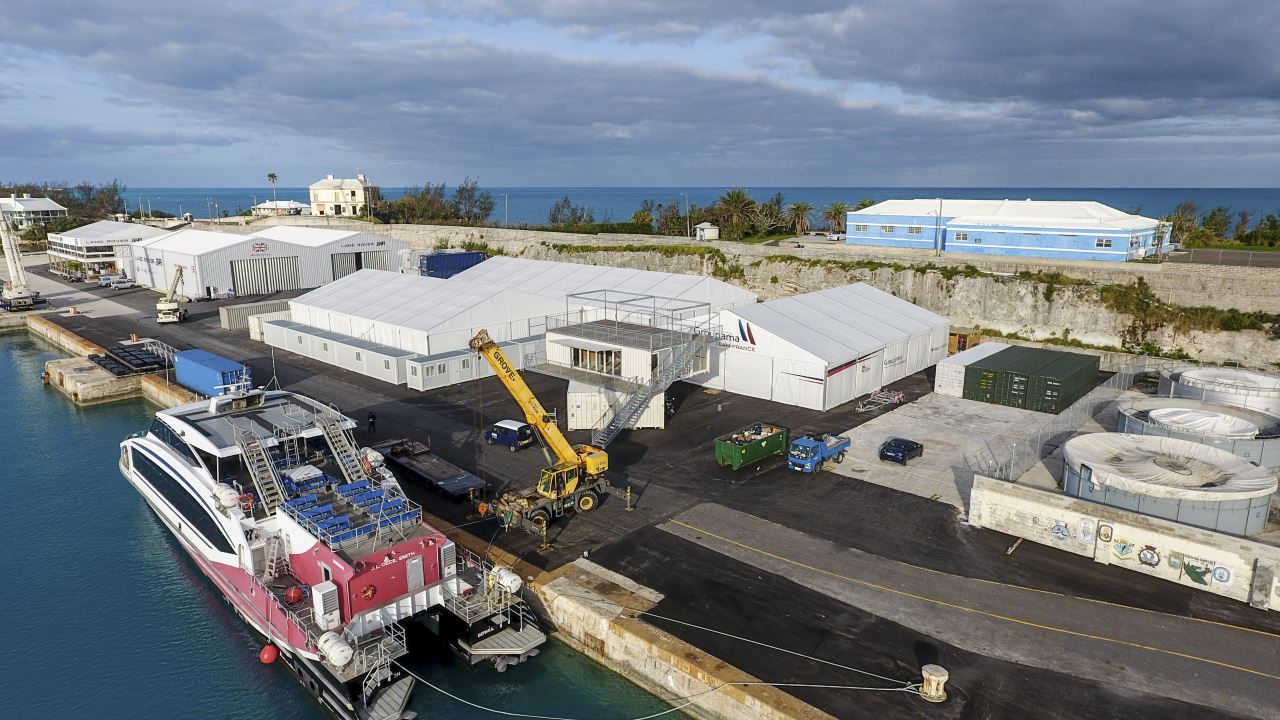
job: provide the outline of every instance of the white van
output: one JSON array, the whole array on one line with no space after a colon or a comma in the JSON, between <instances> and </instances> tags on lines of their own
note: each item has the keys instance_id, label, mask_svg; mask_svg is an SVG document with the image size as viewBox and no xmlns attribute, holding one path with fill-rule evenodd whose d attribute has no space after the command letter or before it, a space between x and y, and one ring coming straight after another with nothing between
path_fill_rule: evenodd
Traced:
<instances>
[{"instance_id":1,"label":"white van","mask_svg":"<svg viewBox=\"0 0 1280 720\"><path fill-rule=\"evenodd\" d=\"M98 276L98 283L99 287L107 287L119 280L125 279L126 276L122 274L106 274Z\"/></svg>"}]
</instances>

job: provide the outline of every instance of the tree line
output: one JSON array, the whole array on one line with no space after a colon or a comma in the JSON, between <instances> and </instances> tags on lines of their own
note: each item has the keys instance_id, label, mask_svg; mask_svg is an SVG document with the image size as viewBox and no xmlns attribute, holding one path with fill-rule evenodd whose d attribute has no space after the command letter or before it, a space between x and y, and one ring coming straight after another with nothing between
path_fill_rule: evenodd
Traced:
<instances>
[{"instance_id":1,"label":"tree line","mask_svg":"<svg viewBox=\"0 0 1280 720\"><path fill-rule=\"evenodd\" d=\"M1225 206L1218 206L1202 213L1194 202L1187 200L1179 204L1174 211L1164 218L1170 229L1173 242L1180 243L1186 247L1211 247L1231 244L1260 248L1271 248L1280 247L1280 215L1270 212L1255 222L1258 213L1251 211L1235 211Z\"/></svg>"}]
</instances>

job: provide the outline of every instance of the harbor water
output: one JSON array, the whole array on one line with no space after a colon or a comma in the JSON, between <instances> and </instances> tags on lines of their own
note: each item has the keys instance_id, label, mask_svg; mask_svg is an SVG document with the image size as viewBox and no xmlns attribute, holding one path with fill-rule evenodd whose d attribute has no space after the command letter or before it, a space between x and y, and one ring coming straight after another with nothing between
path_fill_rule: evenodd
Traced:
<instances>
[{"instance_id":1,"label":"harbor water","mask_svg":"<svg viewBox=\"0 0 1280 720\"><path fill-rule=\"evenodd\" d=\"M6 717L169 719L200 718L275 720L324 718L323 711L280 665L262 666L256 656L263 642L240 621L117 470L118 444L125 435L147 428L155 408L140 400L80 409L39 380L44 363L63 354L24 332L0 334L0 455L4 464L3 502L0 506L0 541L10 554L8 575L0 585L0 598L7 624L0 660L0 692ZM466 669L433 652L414 656L413 670L425 679L466 700L508 711L596 720L635 718L661 712L669 706L554 640L535 659L499 675L492 668ZM495 717L418 684L413 705L422 720L457 720ZM673 711L662 718L684 718Z\"/></svg>"}]
</instances>

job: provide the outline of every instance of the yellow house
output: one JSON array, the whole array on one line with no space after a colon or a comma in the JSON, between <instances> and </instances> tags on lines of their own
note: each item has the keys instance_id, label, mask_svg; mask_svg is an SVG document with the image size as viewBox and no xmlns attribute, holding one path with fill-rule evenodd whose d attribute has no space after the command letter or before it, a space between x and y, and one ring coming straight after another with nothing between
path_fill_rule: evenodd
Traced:
<instances>
[{"instance_id":1,"label":"yellow house","mask_svg":"<svg viewBox=\"0 0 1280 720\"><path fill-rule=\"evenodd\" d=\"M341 216L359 216L367 213L371 204L376 204L381 198L380 189L371 183L365 175L359 174L353 179L340 179L331 174L325 178L311 185L310 190L311 211L313 215Z\"/></svg>"}]
</instances>

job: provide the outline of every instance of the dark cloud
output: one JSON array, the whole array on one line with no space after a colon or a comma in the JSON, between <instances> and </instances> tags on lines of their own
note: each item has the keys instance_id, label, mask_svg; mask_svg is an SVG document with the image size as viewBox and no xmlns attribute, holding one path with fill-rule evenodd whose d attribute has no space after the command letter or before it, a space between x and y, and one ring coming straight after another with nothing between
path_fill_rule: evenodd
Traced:
<instances>
[{"instance_id":1,"label":"dark cloud","mask_svg":"<svg viewBox=\"0 0 1280 720\"><path fill-rule=\"evenodd\" d=\"M645 185L677 182L770 184L1099 183L1193 184L1204 177L1140 179L1134 163L1162 169L1251 148L1254 156L1230 168L1275 182L1275 166L1261 161L1280 150L1280 74L1269 28L1276 25L1278 9L1222 2L1211 18L1195 3L1076 3L889 1L775 3L753 0L674 4L646 0L448 3L420 0L394 8L356 3L137 2L124 12L116 3L15 0L7 8L0 43L54 56L107 79L109 104L150 105L201 119L200 128L115 132L78 128L42 129L30 118L21 138L37 147L113 148L227 144L243 135L313 139L318 163L329 150L348 153L410 181L475 174L518 183ZM546 52L450 32L450 18L505 27L531 22L584 35L633 41L762 36L771 56L760 73L709 73L673 62L584 61ZM906 99L851 102L843 93L853 88L882 88L866 97Z\"/></svg>"},{"instance_id":2,"label":"dark cloud","mask_svg":"<svg viewBox=\"0 0 1280 720\"><path fill-rule=\"evenodd\" d=\"M0 136L5 138L0 156L45 158L60 157L74 157L79 153L98 153L127 152L143 149L166 148L177 146L197 146L220 147L233 143L232 137L211 132L175 130L105 130L82 126L65 126L54 128L16 123L0 122Z\"/></svg>"}]
</instances>

